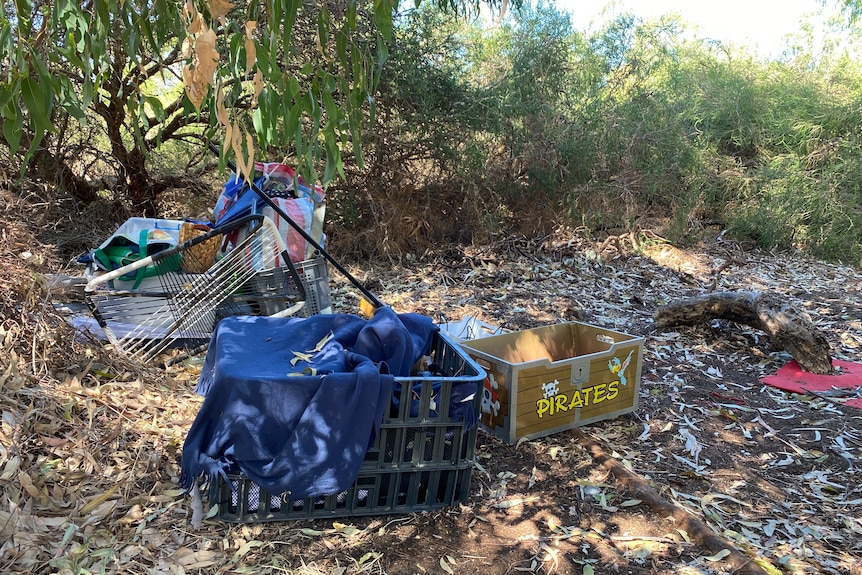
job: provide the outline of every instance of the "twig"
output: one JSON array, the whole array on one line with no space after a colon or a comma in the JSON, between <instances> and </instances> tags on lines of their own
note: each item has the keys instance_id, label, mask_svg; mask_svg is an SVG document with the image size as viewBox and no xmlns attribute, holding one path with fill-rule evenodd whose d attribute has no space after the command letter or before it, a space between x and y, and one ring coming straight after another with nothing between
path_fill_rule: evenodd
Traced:
<instances>
[{"instance_id":1,"label":"twig","mask_svg":"<svg viewBox=\"0 0 862 575\"><path fill-rule=\"evenodd\" d=\"M747 262L743 253L731 253L729 248L726 251L726 260L712 271L713 279L711 285L707 290L707 294L713 292L717 287L721 274L727 269L733 265L742 266Z\"/></svg>"},{"instance_id":2,"label":"twig","mask_svg":"<svg viewBox=\"0 0 862 575\"><path fill-rule=\"evenodd\" d=\"M194 529L198 529L202 526L204 514L203 509L202 498L199 486L195 484L190 490L191 498L192 517L190 523Z\"/></svg>"},{"instance_id":3,"label":"twig","mask_svg":"<svg viewBox=\"0 0 862 575\"><path fill-rule=\"evenodd\" d=\"M600 244L596 250L596 254L599 256L612 244L621 256L625 253L624 247L626 243L631 244L633 251L638 252L642 250L640 239L641 237L650 238L664 242L667 241L652 230L647 230L641 229L639 225L635 224L629 231L618 235L609 236Z\"/></svg>"}]
</instances>

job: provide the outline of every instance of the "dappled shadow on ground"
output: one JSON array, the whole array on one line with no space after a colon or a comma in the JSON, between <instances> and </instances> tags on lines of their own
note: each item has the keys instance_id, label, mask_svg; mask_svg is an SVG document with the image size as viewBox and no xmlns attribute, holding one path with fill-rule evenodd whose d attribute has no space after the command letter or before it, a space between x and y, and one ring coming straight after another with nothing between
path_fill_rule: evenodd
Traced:
<instances>
[{"instance_id":1,"label":"dappled shadow on ground","mask_svg":"<svg viewBox=\"0 0 862 575\"><path fill-rule=\"evenodd\" d=\"M640 498L586 450L579 432L679 509L705 522L728 545L770 568L800 574L860 572L862 557L862 413L827 397L795 396L764 386L758 380L790 359L752 328L718 321L671 331L655 330L651 317L660 304L711 290L771 290L806 309L831 342L836 358L859 362L862 344L862 274L857 270L804 260L751 253L727 266L726 251L710 243L692 251L645 245L642 253L596 253L596 245L575 233L563 231L542 241L511 238L483 246L448 250L405 265L360 264L349 268L397 311L416 311L446 322L470 315L497 326L518 329L576 320L646 337L639 408L629 415L511 446L480 432L470 497L457 505L435 512L375 517L238 525L207 518L199 529L190 526L191 500L176 487L179 450L201 402L193 393L198 369L189 364L165 371L129 365L92 342L72 342L71 332L59 327L18 252L4 247L0 279L10 292L28 296L4 302L0 373L0 570L5 573L190 573L194 572L330 574L495 573L729 573L726 556L696 544L694 536ZM357 299L350 285L333 272L331 279L338 312L355 312Z\"/></svg>"}]
</instances>

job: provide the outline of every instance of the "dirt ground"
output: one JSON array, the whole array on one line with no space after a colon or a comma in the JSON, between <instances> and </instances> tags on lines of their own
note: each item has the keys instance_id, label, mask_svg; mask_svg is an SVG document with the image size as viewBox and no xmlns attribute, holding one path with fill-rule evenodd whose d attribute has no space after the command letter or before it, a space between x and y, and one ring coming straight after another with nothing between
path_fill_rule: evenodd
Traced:
<instances>
[{"instance_id":1,"label":"dirt ground","mask_svg":"<svg viewBox=\"0 0 862 575\"><path fill-rule=\"evenodd\" d=\"M401 515L238 525L208 517L199 529L191 526L191 499L177 488L178 461L185 435L202 400L193 393L198 373L193 364L164 370L130 364L97 342L78 339L47 304L75 298L64 292L46 292L30 256L23 256L31 236L7 226L0 275L4 290L2 357L12 359L0 372L0 571L7 573L149 573L442 574L739 573L862 574L862 411L842 404L848 397L787 394L759 382L792 359L759 330L718 319L687 327L656 329L652 315L664 304L711 291L752 290L776 294L807 313L829 341L835 360L862 361L862 271L785 254L758 253L722 240L718 230L705 230L706 241L694 249L680 249L646 235L634 246L623 238L604 247L571 229L541 239L506 238L489 245L447 249L386 263L343 262L372 292L398 312L420 312L442 323L470 316L513 331L570 320L646 337L638 409L630 414L511 446L480 431L469 499L439 511ZM357 311L357 290L330 269L333 298L338 312Z\"/></svg>"},{"instance_id":2,"label":"dirt ground","mask_svg":"<svg viewBox=\"0 0 862 575\"><path fill-rule=\"evenodd\" d=\"M416 519L419 525L397 529L405 552L389 556L386 573L443 572L437 557L457 560L457 572L614 573L724 573L756 568L749 565L724 566L720 554L695 544L666 507L655 508L639 498L640 486L624 485L584 447L596 444L669 502L700 518L715 534L744 553L766 572L813 573L862 573L859 456L862 451L862 412L830 398L790 395L759 383L760 377L773 373L791 358L785 351L773 349L767 336L747 326L719 320L672 330L656 330L652 316L660 305L712 291L757 291L777 294L807 312L830 341L834 358L858 362L862 343L862 277L857 270L789 257L742 252L740 246L717 241L689 251L658 243L641 247L641 254L608 249L599 255L592 243L566 235L537 241L510 239L421 264L369 271L365 279L378 287L392 306L437 317L441 323L470 315L506 329L522 329L575 320L646 337L639 409L630 415L512 446L480 433L478 452L482 470L475 475L472 501L455 511ZM438 537L428 537L427 527L441 530Z\"/></svg>"}]
</instances>

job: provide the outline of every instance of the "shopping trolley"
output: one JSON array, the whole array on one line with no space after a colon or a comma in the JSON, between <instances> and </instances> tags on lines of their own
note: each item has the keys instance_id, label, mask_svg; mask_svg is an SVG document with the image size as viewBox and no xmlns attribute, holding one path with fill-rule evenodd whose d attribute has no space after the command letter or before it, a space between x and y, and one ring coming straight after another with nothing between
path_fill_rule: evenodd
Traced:
<instances>
[{"instance_id":1,"label":"shopping trolley","mask_svg":"<svg viewBox=\"0 0 862 575\"><path fill-rule=\"evenodd\" d=\"M93 278L85 286L85 296L89 309L111 344L133 359L148 363L169 349L179 348L188 353L205 348L219 319L235 315L292 315L301 311L306 303L305 287L289 254L283 238L271 219L258 215L252 215L200 234L175 246ZM157 271L134 289L128 289L130 276L154 266Z\"/></svg>"}]
</instances>

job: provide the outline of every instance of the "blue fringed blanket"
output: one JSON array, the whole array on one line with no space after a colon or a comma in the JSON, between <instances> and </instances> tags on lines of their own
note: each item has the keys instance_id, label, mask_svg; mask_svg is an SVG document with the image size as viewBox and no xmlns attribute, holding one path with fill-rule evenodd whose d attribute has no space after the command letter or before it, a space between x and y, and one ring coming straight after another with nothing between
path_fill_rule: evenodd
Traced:
<instances>
[{"instance_id":1,"label":"blue fringed blanket","mask_svg":"<svg viewBox=\"0 0 862 575\"><path fill-rule=\"evenodd\" d=\"M409 376L412 366L427 352L437 327L430 318L415 314L399 314L381 307L369 321L354 315L318 315L306 319L240 316L222 319L214 332L199 381L198 392L206 397L184 443L180 484L185 488L191 487L200 475L224 474L229 468L239 468L252 482L273 493L288 493L296 499L340 492L352 485L388 405L395 376Z\"/></svg>"}]
</instances>

